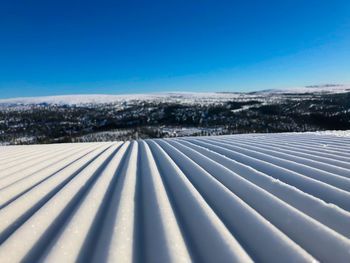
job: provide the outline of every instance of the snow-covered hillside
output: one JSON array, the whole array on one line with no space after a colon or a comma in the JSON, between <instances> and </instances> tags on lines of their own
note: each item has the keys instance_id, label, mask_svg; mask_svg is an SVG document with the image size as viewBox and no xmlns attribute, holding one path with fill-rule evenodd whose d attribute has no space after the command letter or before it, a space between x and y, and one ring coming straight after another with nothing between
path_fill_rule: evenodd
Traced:
<instances>
[{"instance_id":1,"label":"snow-covered hillside","mask_svg":"<svg viewBox=\"0 0 350 263\"><path fill-rule=\"evenodd\" d=\"M44 104L67 105L75 105L98 104L110 104L134 101L151 101L160 102L162 101L190 103L195 102L209 102L213 101L217 102L221 100L236 99L245 94L233 93L157 93L151 93L149 94L141 94L119 95L102 95L104 94L74 95L51 96L45 97L36 97L5 99L0 100L0 105L21 105Z\"/></svg>"},{"instance_id":2,"label":"snow-covered hillside","mask_svg":"<svg viewBox=\"0 0 350 263\"><path fill-rule=\"evenodd\" d=\"M194 103L210 103L230 100L260 98L278 97L285 94L300 94L325 93L329 94L350 92L350 85L326 85L324 86L301 87L285 89L266 90L248 93L240 92L180 92L140 94L118 95L91 94L85 95L65 95L57 96L35 97L29 97L5 99L0 99L0 106L28 105L41 104L68 105L106 104L120 103L134 101L151 101L160 102L165 101L169 102Z\"/></svg>"},{"instance_id":3,"label":"snow-covered hillside","mask_svg":"<svg viewBox=\"0 0 350 263\"><path fill-rule=\"evenodd\" d=\"M350 254L350 138L334 133L253 134L211 137L193 137L125 142L61 144L0 147L0 262L132 262L252 262L349 262Z\"/></svg>"},{"instance_id":4,"label":"snow-covered hillside","mask_svg":"<svg viewBox=\"0 0 350 263\"><path fill-rule=\"evenodd\" d=\"M291 88L285 89L278 89L264 90L257 93L277 94L282 94L291 93L295 94L310 93L339 93L350 92L350 85L333 85L329 84L331 85L317 85L302 87Z\"/></svg>"}]
</instances>

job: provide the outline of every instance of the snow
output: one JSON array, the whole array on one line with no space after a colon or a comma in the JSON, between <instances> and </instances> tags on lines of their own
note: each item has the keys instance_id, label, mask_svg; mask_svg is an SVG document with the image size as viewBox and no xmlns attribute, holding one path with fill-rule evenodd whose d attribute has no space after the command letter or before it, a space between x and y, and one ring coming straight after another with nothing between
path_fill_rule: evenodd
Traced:
<instances>
[{"instance_id":1,"label":"snow","mask_svg":"<svg viewBox=\"0 0 350 263\"><path fill-rule=\"evenodd\" d=\"M346 131L331 132L268 134L245 134L239 135L146 140L127 142L107 142L19 146L0 146L0 262L129 262L133 261L152 262L312 262L348 262L350 255L350 140Z\"/></svg>"},{"instance_id":2,"label":"snow","mask_svg":"<svg viewBox=\"0 0 350 263\"><path fill-rule=\"evenodd\" d=\"M4 99L0 99L0 106L11 106L43 104L62 105L85 105L108 104L117 104L135 101L175 102L185 104L200 103L205 104L222 102L235 99L236 100L267 98L273 99L285 94L308 94L341 93L350 92L350 85L324 85L326 86L304 87L299 87L284 89L275 89L252 92L167 92L159 93L137 94L109 95L111 94L87 94L65 95L52 96L34 97L24 97ZM247 106L248 108L252 106Z\"/></svg>"},{"instance_id":3,"label":"snow","mask_svg":"<svg viewBox=\"0 0 350 263\"><path fill-rule=\"evenodd\" d=\"M119 103L135 101L169 101L185 103L199 102L204 103L209 103L213 101L219 101L221 100L226 101L227 99L238 98L244 95L239 93L188 93L182 92L184 93L162 93L138 94L116 95L93 94L85 95L63 95L59 96L37 97L29 97L5 99L0 99L0 105L22 105L43 104L66 105L79 105L100 104Z\"/></svg>"},{"instance_id":4,"label":"snow","mask_svg":"<svg viewBox=\"0 0 350 263\"><path fill-rule=\"evenodd\" d=\"M350 85L334 85L330 84L328 85L319 85L303 87L288 88L284 89L280 89L264 90L257 93L280 94L293 93L297 94L308 93L341 93L350 92Z\"/></svg>"},{"instance_id":5,"label":"snow","mask_svg":"<svg viewBox=\"0 0 350 263\"><path fill-rule=\"evenodd\" d=\"M328 135L340 137L350 137L350 131L324 131L320 132L316 132L315 134L320 135Z\"/></svg>"}]
</instances>

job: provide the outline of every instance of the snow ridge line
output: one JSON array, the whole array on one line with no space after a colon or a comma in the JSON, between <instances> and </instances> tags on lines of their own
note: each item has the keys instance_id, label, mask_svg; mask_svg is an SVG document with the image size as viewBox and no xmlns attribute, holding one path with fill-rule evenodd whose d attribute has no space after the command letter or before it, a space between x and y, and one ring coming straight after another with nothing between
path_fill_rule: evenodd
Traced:
<instances>
[{"instance_id":1,"label":"snow ridge line","mask_svg":"<svg viewBox=\"0 0 350 263\"><path fill-rule=\"evenodd\" d=\"M251 134L226 136L144 140L125 142L86 143L0 147L0 262L220 262L348 262L350 255L350 140L328 134L300 133L281 134Z\"/></svg>"},{"instance_id":2,"label":"snow ridge line","mask_svg":"<svg viewBox=\"0 0 350 263\"><path fill-rule=\"evenodd\" d=\"M265 149L274 150L280 152L280 153L291 154L297 157L304 158L304 161L312 161L310 160L316 161L333 166L337 167L338 169L342 168L346 169L350 169L350 159L347 160L335 155L327 155L323 154L319 151L302 150L299 146L296 151L295 147L290 147L281 145L281 143L271 143L271 141L267 142L266 140L259 140L259 146L264 146L261 148ZM246 140L240 139L242 140L236 140L237 142L254 146L258 146L256 140Z\"/></svg>"},{"instance_id":3,"label":"snow ridge line","mask_svg":"<svg viewBox=\"0 0 350 263\"><path fill-rule=\"evenodd\" d=\"M224 142L220 140L216 140L215 141L228 144L235 147L244 148L244 150L252 151L263 156L259 159L272 160L271 163L276 163L281 166L294 171L299 172L309 177L323 181L338 187L344 190L349 190L350 184L349 178L350 170L344 169L340 167L335 167L331 165L322 163L317 161L313 161L309 159L301 158L294 155L282 153L282 152L275 150L266 149L258 146L253 146L247 143L243 144L239 142Z\"/></svg>"}]
</instances>

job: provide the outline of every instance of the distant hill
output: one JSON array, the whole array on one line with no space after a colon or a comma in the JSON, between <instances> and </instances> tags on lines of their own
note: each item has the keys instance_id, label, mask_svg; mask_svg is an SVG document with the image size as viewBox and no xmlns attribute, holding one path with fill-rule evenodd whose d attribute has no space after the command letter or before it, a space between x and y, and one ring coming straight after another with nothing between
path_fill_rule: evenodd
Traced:
<instances>
[{"instance_id":1,"label":"distant hill","mask_svg":"<svg viewBox=\"0 0 350 263\"><path fill-rule=\"evenodd\" d=\"M245 133L297 132L331 130L343 130L350 129L350 90L348 86L328 86L323 86L298 88L285 90L269 90L246 93L219 92L215 93L172 93L121 95L77 95L10 99L0 100L0 144L17 144L106 141L189 136L204 136Z\"/></svg>"},{"instance_id":2,"label":"distant hill","mask_svg":"<svg viewBox=\"0 0 350 263\"><path fill-rule=\"evenodd\" d=\"M237 99L250 99L256 96L269 96L273 95L277 96L283 94L321 93L341 93L350 92L350 85L335 85L328 84L324 85L319 85L293 88L289 89L273 89L251 92L211 92L207 93L203 92L172 92L160 93L138 94L111 95L101 94L89 94L67 95L52 96L32 97L24 97L5 99L0 99L0 106L7 106L30 105L39 104L62 105L80 105L103 104L107 104L120 103L130 101L163 101L189 103L198 103L196 102L207 103Z\"/></svg>"}]
</instances>

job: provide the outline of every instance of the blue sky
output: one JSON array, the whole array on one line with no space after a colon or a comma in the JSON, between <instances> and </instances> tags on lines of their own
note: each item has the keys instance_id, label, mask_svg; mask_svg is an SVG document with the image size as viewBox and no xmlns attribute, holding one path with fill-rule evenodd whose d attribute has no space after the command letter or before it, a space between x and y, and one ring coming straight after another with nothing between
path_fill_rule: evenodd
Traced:
<instances>
[{"instance_id":1,"label":"blue sky","mask_svg":"<svg viewBox=\"0 0 350 263\"><path fill-rule=\"evenodd\" d=\"M47 95L91 93L107 93L112 94L169 91L246 91L273 88L279 88L328 83L350 83L350 0L269 0L261 1L243 0L235 1L207 0L107 1L76 1L72 0L48 1L2 0L0 4L0 98Z\"/></svg>"}]
</instances>

